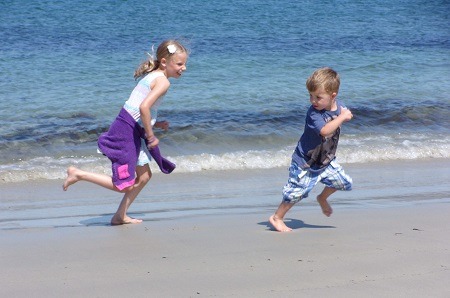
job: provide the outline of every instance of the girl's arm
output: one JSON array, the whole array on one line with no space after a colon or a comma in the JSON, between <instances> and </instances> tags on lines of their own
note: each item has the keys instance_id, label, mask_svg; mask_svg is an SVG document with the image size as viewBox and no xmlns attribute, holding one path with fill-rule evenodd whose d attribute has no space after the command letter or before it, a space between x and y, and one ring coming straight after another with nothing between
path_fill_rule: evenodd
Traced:
<instances>
[{"instance_id":1,"label":"girl's arm","mask_svg":"<svg viewBox=\"0 0 450 298\"><path fill-rule=\"evenodd\" d=\"M148 143L151 147L158 145L159 141L154 135L151 123L151 116L150 109L157 100L166 93L170 86L170 83L166 77L157 77L151 86L151 90L150 92L141 104L140 107L141 120L145 130Z\"/></svg>"},{"instance_id":2,"label":"girl's arm","mask_svg":"<svg viewBox=\"0 0 450 298\"><path fill-rule=\"evenodd\" d=\"M321 136L326 137L327 137L333 134L343 123L351 120L353 116L350 110L346 108L342 107L341 108L341 112L339 116L325 124L320 131Z\"/></svg>"}]
</instances>

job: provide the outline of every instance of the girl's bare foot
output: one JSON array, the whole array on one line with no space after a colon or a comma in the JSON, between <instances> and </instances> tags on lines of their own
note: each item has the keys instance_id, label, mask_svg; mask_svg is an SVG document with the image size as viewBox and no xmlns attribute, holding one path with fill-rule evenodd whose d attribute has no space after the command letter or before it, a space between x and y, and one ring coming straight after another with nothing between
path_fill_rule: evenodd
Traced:
<instances>
[{"instance_id":1,"label":"girl's bare foot","mask_svg":"<svg viewBox=\"0 0 450 298\"><path fill-rule=\"evenodd\" d=\"M283 220L277 217L275 216L277 215L272 215L269 219L269 221L271 224L277 231L282 232L288 232L292 231L292 229L286 226Z\"/></svg>"},{"instance_id":2,"label":"girl's bare foot","mask_svg":"<svg viewBox=\"0 0 450 298\"><path fill-rule=\"evenodd\" d=\"M320 198L320 194L318 197L317 195L317 200L320 205L321 208L324 215L328 216L329 218L333 211L331 207L327 201L327 199L324 199Z\"/></svg>"},{"instance_id":3,"label":"girl's bare foot","mask_svg":"<svg viewBox=\"0 0 450 298\"><path fill-rule=\"evenodd\" d=\"M65 181L64 180L63 189L65 191L67 191L68 187L73 184L79 181L80 180L78 174L77 176L78 169L72 166L70 166L67 170L67 177Z\"/></svg>"},{"instance_id":4,"label":"girl's bare foot","mask_svg":"<svg viewBox=\"0 0 450 298\"><path fill-rule=\"evenodd\" d=\"M124 217L126 218L121 219L118 214L116 214L112 217L111 221L111 225L115 225L132 224L136 224L141 223L144 221L141 219L137 219L126 216Z\"/></svg>"}]
</instances>

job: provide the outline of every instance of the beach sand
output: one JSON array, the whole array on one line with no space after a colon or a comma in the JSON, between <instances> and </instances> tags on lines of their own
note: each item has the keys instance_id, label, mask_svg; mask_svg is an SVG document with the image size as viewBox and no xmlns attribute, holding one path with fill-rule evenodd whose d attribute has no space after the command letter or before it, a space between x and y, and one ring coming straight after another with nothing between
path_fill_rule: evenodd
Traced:
<instances>
[{"instance_id":1,"label":"beach sand","mask_svg":"<svg viewBox=\"0 0 450 298\"><path fill-rule=\"evenodd\" d=\"M124 296L147 297L450 297L450 211L449 160L431 160L420 162L407 162L343 165L355 182L353 192L340 192L333 195L330 202L334 209L333 215L328 218L322 215L313 195L293 208L287 215L286 223L294 229L289 233L277 233L268 226L268 218L280 203L280 190L287 177L286 169L210 172L186 174L154 175L154 183L129 210L145 220L142 224L111 227L107 223L118 201L113 201L105 205L85 205L94 198L103 201L111 200L112 193L83 182L72 186L67 193L61 191L62 181L53 181L0 185L2 200L11 206L1 212L0 233L0 297L119 297ZM208 203L219 201L218 208L197 206L195 210L152 210L145 198L154 196L170 198L181 196L203 199ZM31 203L32 198L39 199L41 207L27 213L19 210ZM240 206L220 208L221 198L242 202ZM71 202L69 206L62 204L63 199ZM252 206L244 205L246 200L252 201ZM261 204L255 204L259 195Z\"/></svg>"}]
</instances>

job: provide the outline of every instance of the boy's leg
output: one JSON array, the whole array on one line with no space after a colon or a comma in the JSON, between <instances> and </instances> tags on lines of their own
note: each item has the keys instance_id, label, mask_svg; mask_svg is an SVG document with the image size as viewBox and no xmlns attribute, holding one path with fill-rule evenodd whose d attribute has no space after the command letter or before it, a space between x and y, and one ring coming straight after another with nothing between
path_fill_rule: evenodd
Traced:
<instances>
[{"instance_id":1,"label":"boy's leg","mask_svg":"<svg viewBox=\"0 0 450 298\"><path fill-rule=\"evenodd\" d=\"M352 180L350 176L346 175L342 167L333 159L330 164L320 176L321 181L325 186L322 192L317 196L317 200L321 207L323 214L329 217L333 211L327 200L329 196L338 190L348 191L352 189Z\"/></svg>"},{"instance_id":2,"label":"boy's leg","mask_svg":"<svg viewBox=\"0 0 450 298\"><path fill-rule=\"evenodd\" d=\"M317 196L317 200L321 207L323 214L327 216L328 218L332 213L333 211L327 200L330 195L337 191L336 189L326 186L321 193Z\"/></svg>"},{"instance_id":3,"label":"boy's leg","mask_svg":"<svg viewBox=\"0 0 450 298\"><path fill-rule=\"evenodd\" d=\"M137 173L136 183L130 188L126 191L120 204L119 205L118 209L114 215L111 220L111 225L133 224L142 222L142 220L129 217L127 214L127 210L140 192L143 189L150 179L152 175L150 168L148 164L136 167L136 175Z\"/></svg>"},{"instance_id":4,"label":"boy's leg","mask_svg":"<svg viewBox=\"0 0 450 298\"><path fill-rule=\"evenodd\" d=\"M287 212L291 209L294 204L286 202L281 202L277 210L274 215L272 215L269 219L269 221L276 230L280 232L288 232L293 230L285 225L284 221L284 217Z\"/></svg>"},{"instance_id":5,"label":"boy's leg","mask_svg":"<svg viewBox=\"0 0 450 298\"><path fill-rule=\"evenodd\" d=\"M289 170L289 178L287 183L283 189L283 199L274 215L269 218L269 221L276 230L280 232L288 232L293 230L286 226L284 222L284 217L288 211L292 208L292 206L304 198L306 198L314 186L318 181L318 176L313 174L309 171L300 169L297 164L291 163Z\"/></svg>"}]
</instances>

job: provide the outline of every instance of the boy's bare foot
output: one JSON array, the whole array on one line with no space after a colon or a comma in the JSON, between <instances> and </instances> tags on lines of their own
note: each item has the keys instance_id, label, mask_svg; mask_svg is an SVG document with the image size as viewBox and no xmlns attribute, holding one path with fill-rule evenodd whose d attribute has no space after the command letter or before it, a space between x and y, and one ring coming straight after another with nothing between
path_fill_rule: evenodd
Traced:
<instances>
[{"instance_id":1,"label":"boy's bare foot","mask_svg":"<svg viewBox=\"0 0 450 298\"><path fill-rule=\"evenodd\" d=\"M292 229L286 226L283 220L279 218L274 215L272 215L269 219L269 221L274 228L279 232L288 232L292 231Z\"/></svg>"},{"instance_id":2,"label":"boy's bare foot","mask_svg":"<svg viewBox=\"0 0 450 298\"><path fill-rule=\"evenodd\" d=\"M68 187L73 184L79 181L79 178L77 174L78 169L72 166L70 166L67 170L67 177L65 181L64 180L63 189L65 191L67 191Z\"/></svg>"},{"instance_id":3,"label":"boy's bare foot","mask_svg":"<svg viewBox=\"0 0 450 298\"><path fill-rule=\"evenodd\" d=\"M111 225L115 225L132 224L136 224L141 223L144 221L141 219L137 219L126 216L124 219L122 219L116 214L112 217L111 221Z\"/></svg>"},{"instance_id":4,"label":"boy's bare foot","mask_svg":"<svg viewBox=\"0 0 450 298\"><path fill-rule=\"evenodd\" d=\"M317 196L317 200L320 205L321 208L324 215L326 215L328 218L333 212L333 211L331 207L326 199L321 199L320 196Z\"/></svg>"}]
</instances>

